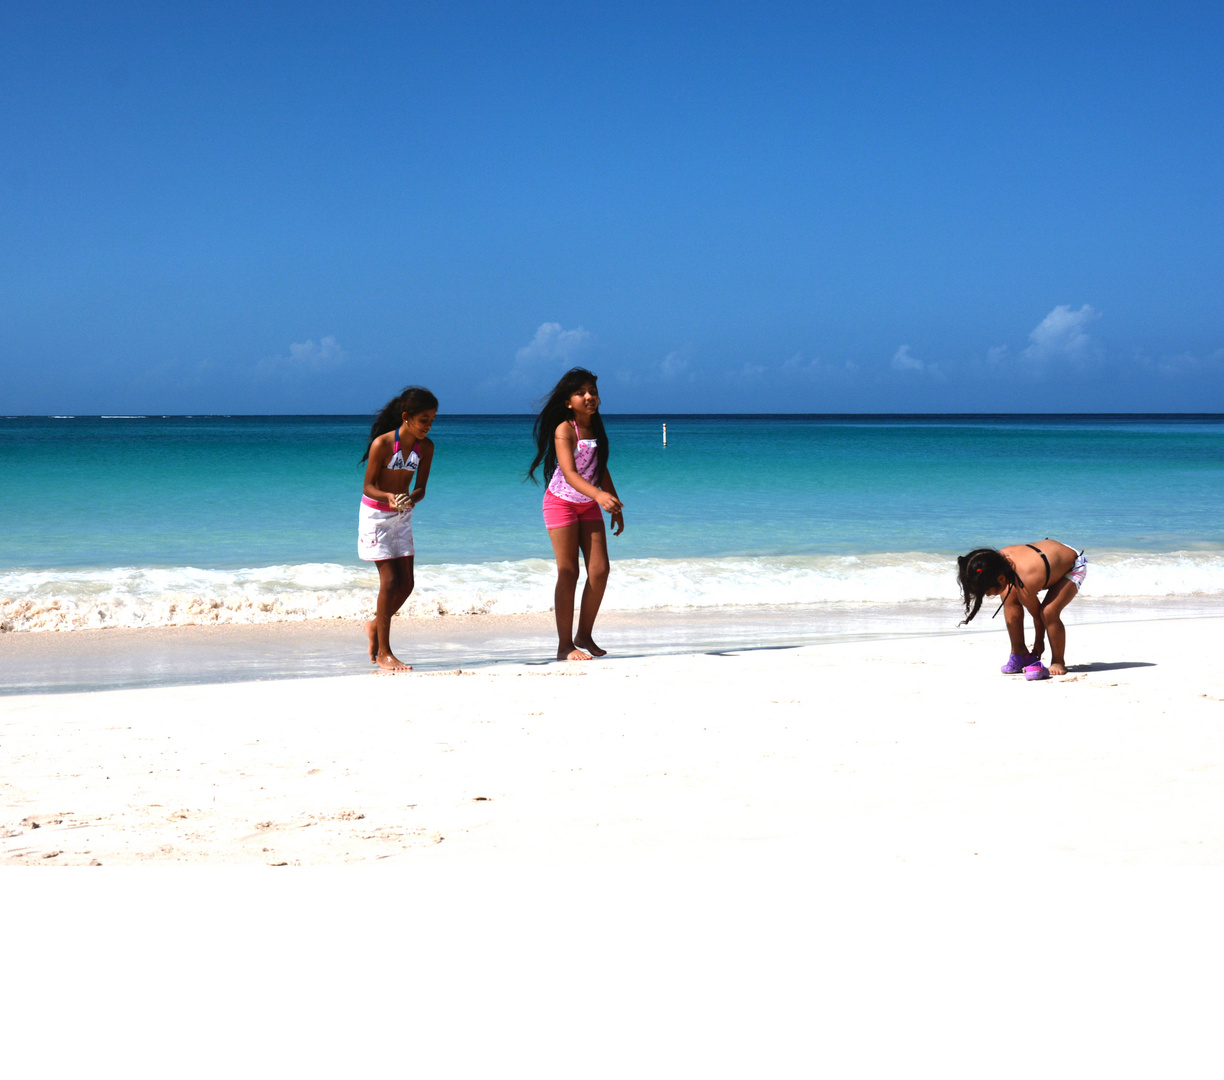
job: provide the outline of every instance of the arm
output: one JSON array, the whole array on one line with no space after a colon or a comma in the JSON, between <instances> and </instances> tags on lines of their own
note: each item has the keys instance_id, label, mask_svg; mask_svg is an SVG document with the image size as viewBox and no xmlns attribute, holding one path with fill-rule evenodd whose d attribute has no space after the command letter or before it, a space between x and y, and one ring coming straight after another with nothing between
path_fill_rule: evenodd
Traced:
<instances>
[{"instance_id":1,"label":"arm","mask_svg":"<svg viewBox=\"0 0 1224 1080\"><path fill-rule=\"evenodd\" d=\"M571 426L566 422L558 427L555 437L555 445L558 462L565 480L573 489L597 502L601 508L612 515L622 510L621 504L614 494L604 491L581 476L577 469L574 458L576 440Z\"/></svg>"},{"instance_id":2,"label":"arm","mask_svg":"<svg viewBox=\"0 0 1224 1080\"><path fill-rule=\"evenodd\" d=\"M1019 593L1021 602L1032 618L1034 626L1035 638L1032 653L1039 656L1044 652L1045 626L1039 602L1036 596L1030 593L1025 589Z\"/></svg>"},{"instance_id":3,"label":"arm","mask_svg":"<svg viewBox=\"0 0 1224 1080\"><path fill-rule=\"evenodd\" d=\"M415 477L415 482L413 490L407 497L407 508L414 506L424 498L434 452L434 445L430 439L420 440L419 464Z\"/></svg>"},{"instance_id":4,"label":"arm","mask_svg":"<svg viewBox=\"0 0 1224 1080\"><path fill-rule=\"evenodd\" d=\"M377 501L395 506L395 493L384 490L378 486L379 476L382 470L390 461L393 443L392 432L376 438L370 447L363 487L363 495Z\"/></svg>"},{"instance_id":5,"label":"arm","mask_svg":"<svg viewBox=\"0 0 1224 1080\"><path fill-rule=\"evenodd\" d=\"M623 504L621 504L609 471L605 470L600 482L600 486L603 491L612 495L619 505L618 509L610 512L612 531L613 535L619 535L624 532Z\"/></svg>"}]
</instances>

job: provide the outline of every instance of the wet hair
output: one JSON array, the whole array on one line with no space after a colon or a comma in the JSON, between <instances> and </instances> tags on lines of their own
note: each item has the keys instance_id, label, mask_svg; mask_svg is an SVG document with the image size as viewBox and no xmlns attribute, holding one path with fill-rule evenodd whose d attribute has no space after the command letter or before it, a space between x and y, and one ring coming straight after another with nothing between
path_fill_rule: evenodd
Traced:
<instances>
[{"instance_id":1,"label":"wet hair","mask_svg":"<svg viewBox=\"0 0 1224 1080\"><path fill-rule=\"evenodd\" d=\"M965 625L978 614L987 591L998 587L1000 575L1011 587L1023 587L1013 564L1000 551L989 548L978 548L958 558L958 582L962 591L966 617L959 625Z\"/></svg>"},{"instance_id":2,"label":"wet hair","mask_svg":"<svg viewBox=\"0 0 1224 1080\"><path fill-rule=\"evenodd\" d=\"M435 395L426 388L414 385L406 387L401 393L386 404L378 414L371 427L370 435L365 452L360 460L367 461L373 441L379 436L400 427L404 413L412 416L438 408L438 401Z\"/></svg>"},{"instance_id":3,"label":"wet hair","mask_svg":"<svg viewBox=\"0 0 1224 1080\"><path fill-rule=\"evenodd\" d=\"M536 483L535 469L543 463L542 473L547 483L551 479L557 464L555 444L557 427L573 416L568 404L568 399L588 382L597 387L597 376L587 369L576 367L566 372L544 400L533 427L533 436L537 453L526 476ZM606 468L609 456L608 437L600 414L597 410L590 423L596 440L596 459L595 484L601 479Z\"/></svg>"}]
</instances>

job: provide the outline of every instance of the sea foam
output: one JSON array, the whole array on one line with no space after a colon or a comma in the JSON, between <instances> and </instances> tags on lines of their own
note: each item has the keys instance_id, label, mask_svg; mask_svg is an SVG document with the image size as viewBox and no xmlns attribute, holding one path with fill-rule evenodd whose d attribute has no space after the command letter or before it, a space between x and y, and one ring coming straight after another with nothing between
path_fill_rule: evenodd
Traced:
<instances>
[{"instance_id":1,"label":"sea foam","mask_svg":"<svg viewBox=\"0 0 1224 1080\"><path fill-rule=\"evenodd\" d=\"M220 571L188 567L133 567L98 570L0 572L0 631L34 631L369 618L372 614L378 578L373 566L307 563ZM954 555L928 552L900 552L855 556L732 557L687 559L628 559L615 562L603 609L623 611L803 604L957 602ZM550 611L556 567L549 559L470 564L417 565L417 587L404 612L415 617L524 614ZM1224 596L1224 550L1161 553L1091 552L1085 596L1130 599Z\"/></svg>"}]
</instances>

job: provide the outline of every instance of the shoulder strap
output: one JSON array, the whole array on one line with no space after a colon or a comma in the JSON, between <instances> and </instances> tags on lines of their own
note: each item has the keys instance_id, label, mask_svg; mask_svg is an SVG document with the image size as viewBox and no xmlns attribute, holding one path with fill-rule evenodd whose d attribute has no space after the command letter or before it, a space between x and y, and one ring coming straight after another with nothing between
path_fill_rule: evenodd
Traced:
<instances>
[{"instance_id":1,"label":"shoulder strap","mask_svg":"<svg viewBox=\"0 0 1224 1080\"><path fill-rule=\"evenodd\" d=\"M1045 584L1043 588L1049 584L1051 569L1048 558L1044 552L1033 544L1025 545L1038 553L1041 557L1045 565L1046 573Z\"/></svg>"}]
</instances>

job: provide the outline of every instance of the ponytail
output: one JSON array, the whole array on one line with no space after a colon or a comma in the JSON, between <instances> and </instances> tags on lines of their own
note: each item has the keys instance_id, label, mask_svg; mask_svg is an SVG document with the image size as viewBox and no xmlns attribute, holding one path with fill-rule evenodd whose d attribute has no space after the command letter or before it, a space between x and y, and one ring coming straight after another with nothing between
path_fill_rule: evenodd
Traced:
<instances>
[{"instance_id":1,"label":"ponytail","mask_svg":"<svg viewBox=\"0 0 1224 1080\"><path fill-rule=\"evenodd\" d=\"M986 592L998 586L1000 575L1013 588L1020 584L1016 570L1008 558L999 551L988 548L977 548L966 555L958 557L958 583L961 587L966 617L959 625L965 625L973 620L980 609Z\"/></svg>"},{"instance_id":2,"label":"ponytail","mask_svg":"<svg viewBox=\"0 0 1224 1080\"><path fill-rule=\"evenodd\" d=\"M397 429L400 425L404 414L413 415L438 408L438 401L435 395L426 388L413 385L405 388L401 393L386 404L377 416L372 425L366 449L360 461L365 462L368 458L373 441L384 433Z\"/></svg>"}]
</instances>

